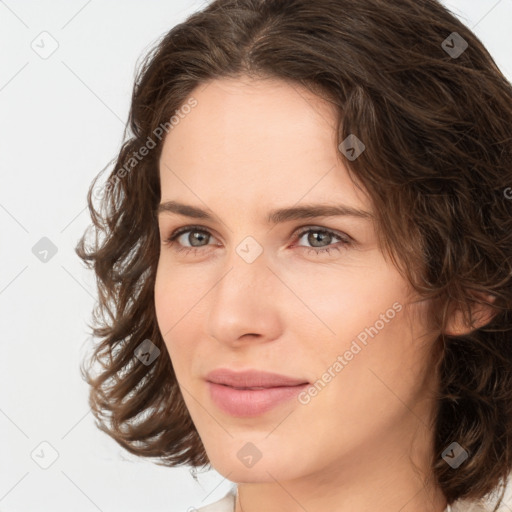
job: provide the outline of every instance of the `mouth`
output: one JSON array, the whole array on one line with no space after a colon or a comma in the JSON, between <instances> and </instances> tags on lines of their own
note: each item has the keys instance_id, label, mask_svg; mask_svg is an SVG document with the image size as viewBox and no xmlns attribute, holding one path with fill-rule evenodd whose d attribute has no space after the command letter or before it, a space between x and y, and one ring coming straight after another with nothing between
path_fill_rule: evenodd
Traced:
<instances>
[{"instance_id":1,"label":"mouth","mask_svg":"<svg viewBox=\"0 0 512 512\"><path fill-rule=\"evenodd\" d=\"M262 387L242 387L230 386L226 384L219 384L225 386L230 387L237 390L255 390L264 389L268 389L270 388Z\"/></svg>"},{"instance_id":2,"label":"mouth","mask_svg":"<svg viewBox=\"0 0 512 512\"><path fill-rule=\"evenodd\" d=\"M252 389L291 386L299 385L308 383L307 380L269 372L256 370L236 371L226 368L220 368L209 372L204 379L213 383L226 385L235 388L244 389Z\"/></svg>"},{"instance_id":3,"label":"mouth","mask_svg":"<svg viewBox=\"0 0 512 512\"><path fill-rule=\"evenodd\" d=\"M254 417L262 415L279 406L283 406L294 398L310 384L306 383L292 385L268 387L256 386L233 386L211 382L207 382L209 389L210 397L215 405L226 414L236 417Z\"/></svg>"}]
</instances>

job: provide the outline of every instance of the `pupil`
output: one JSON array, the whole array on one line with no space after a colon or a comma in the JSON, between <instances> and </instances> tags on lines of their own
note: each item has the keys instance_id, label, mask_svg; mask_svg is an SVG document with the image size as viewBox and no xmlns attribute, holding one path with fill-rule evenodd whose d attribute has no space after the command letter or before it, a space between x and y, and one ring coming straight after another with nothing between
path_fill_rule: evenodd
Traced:
<instances>
[{"instance_id":1,"label":"pupil","mask_svg":"<svg viewBox=\"0 0 512 512\"><path fill-rule=\"evenodd\" d=\"M189 241L190 242L192 246L200 246L200 244L195 244L196 241L201 241L202 237L203 239L205 238L205 234L200 232L192 232L194 233L190 233L193 235L191 240L189 235Z\"/></svg>"},{"instance_id":2,"label":"pupil","mask_svg":"<svg viewBox=\"0 0 512 512\"><path fill-rule=\"evenodd\" d=\"M325 237L331 236L327 233L317 232L311 232L309 238L309 243L313 246L317 246L319 245L314 245L318 242L320 242L321 243Z\"/></svg>"}]
</instances>

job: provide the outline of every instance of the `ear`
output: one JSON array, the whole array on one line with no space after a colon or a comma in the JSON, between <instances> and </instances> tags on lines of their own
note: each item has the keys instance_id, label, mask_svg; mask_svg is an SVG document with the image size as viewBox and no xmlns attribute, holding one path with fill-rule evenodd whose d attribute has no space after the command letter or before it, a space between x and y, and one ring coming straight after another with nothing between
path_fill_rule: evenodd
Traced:
<instances>
[{"instance_id":1,"label":"ear","mask_svg":"<svg viewBox=\"0 0 512 512\"><path fill-rule=\"evenodd\" d=\"M463 311L459 308L453 307L448 319L444 333L445 334L453 336L458 336L468 334L484 326L490 322L497 312L489 303L494 303L496 296L483 294L476 294L476 296L479 300L487 302L484 304L474 302L471 306L471 314L473 323L469 324L465 321Z\"/></svg>"}]
</instances>

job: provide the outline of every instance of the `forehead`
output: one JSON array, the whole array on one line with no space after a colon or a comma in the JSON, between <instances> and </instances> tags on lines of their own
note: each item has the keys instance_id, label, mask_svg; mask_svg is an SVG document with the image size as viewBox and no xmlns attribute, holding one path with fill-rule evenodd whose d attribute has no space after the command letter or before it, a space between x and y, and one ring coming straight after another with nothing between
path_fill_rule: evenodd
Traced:
<instances>
[{"instance_id":1,"label":"forehead","mask_svg":"<svg viewBox=\"0 0 512 512\"><path fill-rule=\"evenodd\" d=\"M198 102L168 134L164 142L160 163L162 194L171 191L198 200L192 196L214 189L225 197L231 194L243 201L266 200L290 204L298 201L307 194L307 200L330 201L336 192L344 202L351 201L354 206L364 206L367 202L360 198L341 161L337 147L337 114L333 105L299 85L275 79L252 79L245 77L214 80L198 87L189 95Z\"/></svg>"}]
</instances>

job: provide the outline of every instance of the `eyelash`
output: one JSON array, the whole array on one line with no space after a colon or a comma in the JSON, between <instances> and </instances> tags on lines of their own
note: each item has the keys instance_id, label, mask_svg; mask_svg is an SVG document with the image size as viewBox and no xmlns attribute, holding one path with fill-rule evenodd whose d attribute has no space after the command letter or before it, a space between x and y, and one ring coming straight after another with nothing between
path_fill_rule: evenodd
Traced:
<instances>
[{"instance_id":1,"label":"eyelash","mask_svg":"<svg viewBox=\"0 0 512 512\"><path fill-rule=\"evenodd\" d=\"M353 239L347 235L343 235L337 232L325 228L315 227L308 227L298 231L294 235L294 240L297 241L301 239L303 235L308 233L313 232L331 235L341 240L343 248L352 244ZM213 236L208 230L201 226L188 226L175 230L163 243L170 246L176 246L176 239L184 233L193 232L199 232L211 236ZM309 251L307 253L324 254L329 254L332 249L340 253L340 247L328 247L316 249L312 247L298 246ZM173 248L176 252L188 254L192 252L196 254L202 250L202 247L183 247Z\"/></svg>"}]
</instances>

